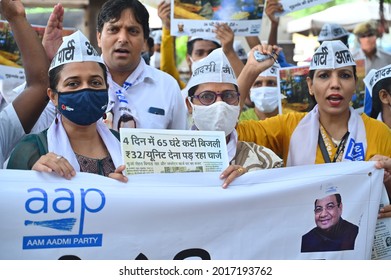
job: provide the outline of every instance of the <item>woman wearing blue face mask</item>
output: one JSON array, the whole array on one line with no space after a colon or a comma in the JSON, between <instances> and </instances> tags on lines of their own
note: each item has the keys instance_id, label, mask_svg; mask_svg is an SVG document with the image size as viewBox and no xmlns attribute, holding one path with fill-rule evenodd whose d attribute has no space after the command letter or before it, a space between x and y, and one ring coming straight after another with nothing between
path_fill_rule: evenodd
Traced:
<instances>
[{"instance_id":1,"label":"woman wearing blue face mask","mask_svg":"<svg viewBox=\"0 0 391 280\"><path fill-rule=\"evenodd\" d=\"M88 172L110 177L126 183L127 177L121 174L125 167L122 163L121 150L117 133L109 130L103 123L101 119L107 107L108 97L106 69L99 55L81 32L77 31L73 34L64 38L63 43L54 58L49 69L50 86L47 92L49 97L56 107L58 111L57 117L48 130L25 137L16 147L10 157L7 168L12 169L30 169L45 172L54 172L68 179L76 175L76 172Z\"/></svg>"}]
</instances>

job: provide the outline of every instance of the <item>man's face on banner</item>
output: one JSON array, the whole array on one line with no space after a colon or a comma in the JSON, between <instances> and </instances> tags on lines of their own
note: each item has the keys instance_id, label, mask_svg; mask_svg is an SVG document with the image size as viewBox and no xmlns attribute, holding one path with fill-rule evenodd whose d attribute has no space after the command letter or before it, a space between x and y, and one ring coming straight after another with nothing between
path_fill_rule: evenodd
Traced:
<instances>
[{"instance_id":1,"label":"man's face on banner","mask_svg":"<svg viewBox=\"0 0 391 280\"><path fill-rule=\"evenodd\" d=\"M317 226L322 229L327 231L337 224L342 214L342 204L338 204L335 195L332 195L325 197L316 201L314 212L315 212L315 222Z\"/></svg>"}]
</instances>

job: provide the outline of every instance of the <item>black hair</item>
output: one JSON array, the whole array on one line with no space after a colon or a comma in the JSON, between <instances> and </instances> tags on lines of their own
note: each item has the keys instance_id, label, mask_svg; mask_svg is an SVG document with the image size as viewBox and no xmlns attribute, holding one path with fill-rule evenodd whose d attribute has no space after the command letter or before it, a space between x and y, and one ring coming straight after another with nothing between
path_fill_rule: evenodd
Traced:
<instances>
[{"instance_id":1,"label":"black hair","mask_svg":"<svg viewBox=\"0 0 391 280\"><path fill-rule=\"evenodd\" d=\"M203 40L205 39L199 38L192 40L191 41L191 37L190 39L187 43L187 54L191 56L194 46L194 43L197 41ZM210 41L216 45L216 48L220 48L222 46L217 43L213 41Z\"/></svg>"},{"instance_id":2,"label":"black hair","mask_svg":"<svg viewBox=\"0 0 391 280\"><path fill-rule=\"evenodd\" d=\"M195 92L199 85L198 85L191 87L188 91L188 95L189 97L193 97L195 93Z\"/></svg>"},{"instance_id":3,"label":"black hair","mask_svg":"<svg viewBox=\"0 0 391 280\"><path fill-rule=\"evenodd\" d=\"M154 39L152 37L148 37L147 41L147 45L149 49L153 48L155 43L154 44Z\"/></svg>"},{"instance_id":4,"label":"black hair","mask_svg":"<svg viewBox=\"0 0 391 280\"><path fill-rule=\"evenodd\" d=\"M60 78L60 74L66 64L62 64L54 68L49 71L49 86L53 91L57 92L57 88ZM102 68L104 80L106 84L107 89L108 87L107 74L107 69L105 65L97 62L100 67Z\"/></svg>"},{"instance_id":5,"label":"black hair","mask_svg":"<svg viewBox=\"0 0 391 280\"><path fill-rule=\"evenodd\" d=\"M128 114L124 114L123 116L122 114L118 121L117 126L117 131L120 131L121 125L123 123L129 122L132 121L134 122L136 128L136 121L133 116Z\"/></svg>"},{"instance_id":6,"label":"black hair","mask_svg":"<svg viewBox=\"0 0 391 280\"><path fill-rule=\"evenodd\" d=\"M384 89L385 90L391 95L391 78L385 78L376 83L372 90L372 107L370 117L375 118L375 120L381 111L382 113L382 104L379 95L380 90Z\"/></svg>"},{"instance_id":7,"label":"black hair","mask_svg":"<svg viewBox=\"0 0 391 280\"><path fill-rule=\"evenodd\" d=\"M335 39L331 41L339 40L343 43L349 48L348 40L349 36L348 35L337 39ZM325 41L319 41L320 45L321 44Z\"/></svg>"},{"instance_id":8,"label":"black hair","mask_svg":"<svg viewBox=\"0 0 391 280\"><path fill-rule=\"evenodd\" d=\"M317 103L315 98L314 95L309 95L310 99L309 106L307 110L307 111L311 111L313 108ZM315 70L310 70L308 76L311 80L313 80L315 72ZM353 74L356 81L357 81L357 74L356 67L357 66L353 65Z\"/></svg>"},{"instance_id":9,"label":"black hair","mask_svg":"<svg viewBox=\"0 0 391 280\"><path fill-rule=\"evenodd\" d=\"M149 14L146 8L142 3L137 0L108 0L102 6L98 15L97 22L97 30L100 34L102 32L104 24L108 22L115 22L119 20L123 11L127 9L131 9L135 18L138 23L142 25L144 35L144 39L148 39L150 34L149 21Z\"/></svg>"},{"instance_id":10,"label":"black hair","mask_svg":"<svg viewBox=\"0 0 391 280\"><path fill-rule=\"evenodd\" d=\"M339 207L342 201L341 196L339 193L334 194L335 198L336 196L336 200L338 207ZM317 198L314 203L314 207L316 208L316 204L318 200Z\"/></svg>"},{"instance_id":11,"label":"black hair","mask_svg":"<svg viewBox=\"0 0 391 280\"><path fill-rule=\"evenodd\" d=\"M150 58L154 53L155 52L154 48L155 42L154 44L154 39L151 37L149 37L146 42L147 44L148 49L143 53L148 53L148 61L147 63L149 66Z\"/></svg>"}]
</instances>

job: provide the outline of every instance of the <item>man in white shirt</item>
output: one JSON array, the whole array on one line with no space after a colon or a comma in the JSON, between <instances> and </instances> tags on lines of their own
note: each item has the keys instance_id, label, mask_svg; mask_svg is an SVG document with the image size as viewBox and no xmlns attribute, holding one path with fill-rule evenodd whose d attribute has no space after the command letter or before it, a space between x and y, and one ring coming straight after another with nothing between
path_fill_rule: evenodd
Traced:
<instances>
[{"instance_id":1,"label":"man in white shirt","mask_svg":"<svg viewBox=\"0 0 391 280\"><path fill-rule=\"evenodd\" d=\"M121 127L127 127L167 129L186 129L186 108L180 92L180 88L174 78L167 74L146 64L140 56L144 45L149 36L149 15L144 5L137 0L113 0L105 3L102 7L98 16L97 25L97 34L98 44L102 51L102 57L108 69L109 88L109 103L106 123L112 129L117 130Z\"/></svg>"},{"instance_id":2,"label":"man in white shirt","mask_svg":"<svg viewBox=\"0 0 391 280\"><path fill-rule=\"evenodd\" d=\"M115 0L106 2L102 7L98 16L97 29L98 44L102 52L102 57L108 69L109 93L109 103L104 122L108 127L118 131L120 127L154 128L159 129L186 129L186 114L187 110L176 81L169 75L146 64L141 55L144 46L149 36L149 15L144 5L136 0ZM46 43L51 42L54 53L62 43L61 24L45 33L47 39ZM51 17L63 20L63 18L53 10Z\"/></svg>"}]
</instances>

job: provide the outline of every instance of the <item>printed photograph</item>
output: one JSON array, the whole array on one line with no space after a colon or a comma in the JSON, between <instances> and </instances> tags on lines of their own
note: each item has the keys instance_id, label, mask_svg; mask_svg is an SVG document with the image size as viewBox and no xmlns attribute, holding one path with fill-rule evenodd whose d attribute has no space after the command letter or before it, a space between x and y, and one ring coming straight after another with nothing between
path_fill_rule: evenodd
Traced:
<instances>
[{"instance_id":1,"label":"printed photograph","mask_svg":"<svg viewBox=\"0 0 391 280\"><path fill-rule=\"evenodd\" d=\"M243 0L239 1L231 0L175 0L174 7L174 18L177 19L206 20L240 20L261 19L263 14L265 0Z\"/></svg>"},{"instance_id":2,"label":"printed photograph","mask_svg":"<svg viewBox=\"0 0 391 280\"><path fill-rule=\"evenodd\" d=\"M343 205L341 196L338 192L315 200L314 205L314 215L315 227L302 236L301 249L301 253L312 252L336 251L349 250L354 250L356 237L357 237L359 230L358 226L342 218Z\"/></svg>"},{"instance_id":3,"label":"printed photograph","mask_svg":"<svg viewBox=\"0 0 391 280\"><path fill-rule=\"evenodd\" d=\"M282 102L283 113L287 113L291 111L306 112L312 109L315 104L310 97L306 79L309 72L309 66L300 66L296 67L280 68L280 78L281 92L283 97ZM361 109L364 107L365 93L365 85L363 81L365 74L365 60L361 59L362 60L356 60L357 82L356 91L352 97L351 106L355 109Z\"/></svg>"},{"instance_id":4,"label":"printed photograph","mask_svg":"<svg viewBox=\"0 0 391 280\"><path fill-rule=\"evenodd\" d=\"M299 67L280 68L280 84L282 96L282 108L284 113L292 111L305 112L310 111L311 101L307 84L306 79L308 75L309 71L309 66L303 66Z\"/></svg>"},{"instance_id":5,"label":"printed photograph","mask_svg":"<svg viewBox=\"0 0 391 280\"><path fill-rule=\"evenodd\" d=\"M13 36L12 31L7 21L0 21L0 65L10 66L12 67L23 68L22 60L17 46ZM38 35L38 37L42 40L45 29L45 26L32 25ZM71 35L75 30L71 28L63 28L63 36Z\"/></svg>"}]
</instances>

